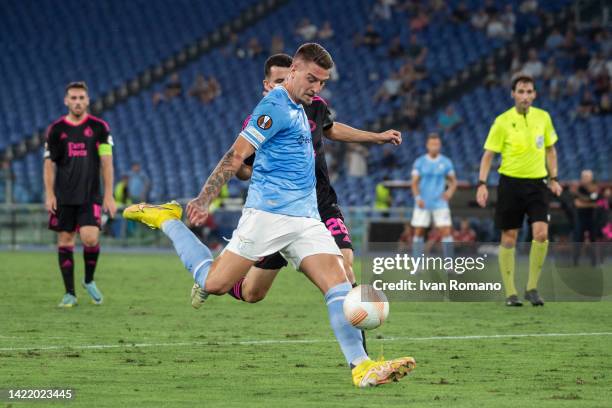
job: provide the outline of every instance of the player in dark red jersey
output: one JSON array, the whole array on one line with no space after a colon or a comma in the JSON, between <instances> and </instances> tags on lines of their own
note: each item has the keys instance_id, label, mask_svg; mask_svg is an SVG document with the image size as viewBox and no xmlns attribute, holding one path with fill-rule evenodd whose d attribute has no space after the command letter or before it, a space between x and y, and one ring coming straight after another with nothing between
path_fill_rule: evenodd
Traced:
<instances>
[{"instance_id":1,"label":"player in dark red jersey","mask_svg":"<svg viewBox=\"0 0 612 408\"><path fill-rule=\"evenodd\" d=\"M107 122L88 114L89 99L86 84L82 82L74 82L67 85L64 102L68 109L68 113L50 125L47 132L45 148L44 178L46 198L46 207L49 212L49 229L58 232L58 252L59 264L66 292L59 307L71 307L77 304L77 300L74 287L74 264L73 255L76 233L78 230L84 249L85 276L83 285L95 304L101 304L104 298L93 280L99 254L99 232L101 221L101 210L107 211L113 218L117 209L113 197L112 137ZM100 172L104 183L104 197L100 193Z\"/></svg>"},{"instance_id":2,"label":"player in dark red jersey","mask_svg":"<svg viewBox=\"0 0 612 408\"><path fill-rule=\"evenodd\" d=\"M395 130L390 130L380 133L376 133L359 130L338 122L333 122L327 103L321 98L315 95L311 105L303 105L310 123L315 160L315 168L318 208L321 219L334 238L343 255L344 267L349 281L354 285L356 280L352 269L353 259L353 252L350 234L344 222L344 217L339 206L336 193L330 183L324 152L323 136L336 141L350 142L391 143L397 145L401 143L401 133ZM288 264L279 252L262 259L251 268L245 278L237 282L229 294L236 298L249 302L258 302L265 297L280 269ZM263 82L264 88L264 95L277 85L282 84L289 73L292 61L291 57L285 54L277 54L268 58L265 65ZM236 176L243 180L248 180L251 175L255 154L247 159ZM191 305L198 306L197 301Z\"/></svg>"}]
</instances>

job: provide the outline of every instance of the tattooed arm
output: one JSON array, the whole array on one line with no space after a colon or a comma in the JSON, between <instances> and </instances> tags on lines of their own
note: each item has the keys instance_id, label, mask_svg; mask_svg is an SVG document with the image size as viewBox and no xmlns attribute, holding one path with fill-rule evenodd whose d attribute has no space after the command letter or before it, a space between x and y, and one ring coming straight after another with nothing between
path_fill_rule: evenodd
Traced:
<instances>
[{"instance_id":1,"label":"tattooed arm","mask_svg":"<svg viewBox=\"0 0 612 408\"><path fill-rule=\"evenodd\" d=\"M238 137L233 145L223 157L209 177L198 196L187 204L187 215L190 222L195 225L201 225L206 221L210 204L219 194L223 185L225 185L236 173L240 168L244 160L252 154L255 150L253 146L243 137Z\"/></svg>"}]
</instances>

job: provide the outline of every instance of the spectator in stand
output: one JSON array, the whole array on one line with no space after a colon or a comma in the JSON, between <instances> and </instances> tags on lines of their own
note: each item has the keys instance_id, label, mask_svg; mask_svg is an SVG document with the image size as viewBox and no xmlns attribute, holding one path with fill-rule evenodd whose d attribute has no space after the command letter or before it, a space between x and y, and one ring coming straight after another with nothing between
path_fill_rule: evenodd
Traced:
<instances>
[{"instance_id":1,"label":"spectator in stand","mask_svg":"<svg viewBox=\"0 0 612 408\"><path fill-rule=\"evenodd\" d=\"M483 8L476 13L472 16L470 21L472 26L476 29L479 30L484 30L486 27L489 20L489 17Z\"/></svg>"},{"instance_id":2,"label":"spectator in stand","mask_svg":"<svg viewBox=\"0 0 612 408\"><path fill-rule=\"evenodd\" d=\"M588 77L585 71L579 70L570 76L567 81L566 92L567 95L574 95L582 89L587 86L589 82Z\"/></svg>"},{"instance_id":3,"label":"spectator in stand","mask_svg":"<svg viewBox=\"0 0 612 408\"><path fill-rule=\"evenodd\" d=\"M411 19L409 23L410 31L415 32L422 31L429 25L430 19L429 17L423 8L420 8L416 16Z\"/></svg>"},{"instance_id":4,"label":"spectator in stand","mask_svg":"<svg viewBox=\"0 0 612 408\"><path fill-rule=\"evenodd\" d=\"M182 85L178 73L173 73L170 77L167 83L165 84L163 93L159 92L154 93L152 99L154 105L158 105L160 102L164 101L166 102L182 94Z\"/></svg>"},{"instance_id":5,"label":"spectator in stand","mask_svg":"<svg viewBox=\"0 0 612 408\"><path fill-rule=\"evenodd\" d=\"M456 112L453 105L449 105L444 112L440 113L437 124L439 129L447 133L451 131L461 124L462 120L461 116Z\"/></svg>"},{"instance_id":6,"label":"spectator in stand","mask_svg":"<svg viewBox=\"0 0 612 408\"><path fill-rule=\"evenodd\" d=\"M151 185L150 180L146 174L142 172L140 163L134 162L132 165L130 173L128 175L128 191L129 195L128 199L132 202L137 203L146 202L148 197L148 193Z\"/></svg>"},{"instance_id":7,"label":"spectator in stand","mask_svg":"<svg viewBox=\"0 0 612 408\"><path fill-rule=\"evenodd\" d=\"M532 77L537 79L542 76L544 70L544 66L538 56L536 49L531 48L528 53L528 60L523 66L521 71L525 74Z\"/></svg>"},{"instance_id":8,"label":"spectator in stand","mask_svg":"<svg viewBox=\"0 0 612 408\"><path fill-rule=\"evenodd\" d=\"M495 3L495 0L485 0L485 3L483 8L489 17L497 16L497 15L499 11Z\"/></svg>"},{"instance_id":9,"label":"spectator in stand","mask_svg":"<svg viewBox=\"0 0 612 408\"><path fill-rule=\"evenodd\" d=\"M597 52L589 59L587 70L590 78L594 79L606 73L606 61L602 52Z\"/></svg>"},{"instance_id":10,"label":"spectator in stand","mask_svg":"<svg viewBox=\"0 0 612 408\"><path fill-rule=\"evenodd\" d=\"M471 243L476 242L477 236L476 232L472 229L470 225L468 220L464 218L461 221L459 230L453 231L454 242L465 243Z\"/></svg>"},{"instance_id":11,"label":"spectator in stand","mask_svg":"<svg viewBox=\"0 0 612 408\"><path fill-rule=\"evenodd\" d=\"M428 52L428 48L424 46L420 43L416 34L412 34L410 38L409 45L407 51L408 56L413 59L414 65L419 66L423 66Z\"/></svg>"},{"instance_id":12,"label":"spectator in stand","mask_svg":"<svg viewBox=\"0 0 612 408\"><path fill-rule=\"evenodd\" d=\"M400 77L399 73L392 73L391 76L384 81L380 88L374 96L374 101L381 102L386 102L395 99L398 95L401 89L402 85L402 81Z\"/></svg>"},{"instance_id":13,"label":"spectator in stand","mask_svg":"<svg viewBox=\"0 0 612 408\"><path fill-rule=\"evenodd\" d=\"M507 4L505 7L503 12L501 16L502 23L503 23L507 30L511 30L511 33L514 34L515 27L516 21L516 15L514 12L512 4Z\"/></svg>"},{"instance_id":14,"label":"spectator in stand","mask_svg":"<svg viewBox=\"0 0 612 408\"><path fill-rule=\"evenodd\" d=\"M588 119L596 110L597 106L595 101L591 92L587 91L583 95L580 102L573 115L573 119Z\"/></svg>"},{"instance_id":15,"label":"spectator in stand","mask_svg":"<svg viewBox=\"0 0 612 408\"><path fill-rule=\"evenodd\" d=\"M503 23L501 19L494 15L489 18L486 29L486 34L488 38L495 39L507 39L506 35L506 31Z\"/></svg>"},{"instance_id":16,"label":"spectator in stand","mask_svg":"<svg viewBox=\"0 0 612 408\"><path fill-rule=\"evenodd\" d=\"M405 125L408 129L413 131L421 129L422 125L421 118L416 107L414 103L409 102L404 105L402 112L402 120Z\"/></svg>"},{"instance_id":17,"label":"spectator in stand","mask_svg":"<svg viewBox=\"0 0 612 408\"><path fill-rule=\"evenodd\" d=\"M247 45L247 55L248 57L253 59L259 57L263 52L263 48L259 41L257 37L252 37L249 41Z\"/></svg>"},{"instance_id":18,"label":"spectator in stand","mask_svg":"<svg viewBox=\"0 0 612 408\"><path fill-rule=\"evenodd\" d=\"M587 235L590 242L594 242L601 238L601 229L604 225L599 225L596 215L597 203L600 198L599 189L594 180L593 171L586 169L581 172L580 184L574 202L576 209L576 222L574 228L574 241L577 243L584 243ZM574 252L574 264L578 264L579 255L582 249L582 245L576 245ZM596 264L596 258L595 251L591 251L591 258L592 264Z\"/></svg>"},{"instance_id":19,"label":"spectator in stand","mask_svg":"<svg viewBox=\"0 0 612 408\"><path fill-rule=\"evenodd\" d=\"M557 50L563 45L564 39L559 30L559 29L555 28L547 38L545 44L546 48L550 50Z\"/></svg>"},{"instance_id":20,"label":"spectator in stand","mask_svg":"<svg viewBox=\"0 0 612 408\"><path fill-rule=\"evenodd\" d=\"M330 21L325 21L318 33L318 37L322 40L326 40L332 38L335 34Z\"/></svg>"},{"instance_id":21,"label":"spectator in stand","mask_svg":"<svg viewBox=\"0 0 612 408\"><path fill-rule=\"evenodd\" d=\"M451 21L457 24L462 24L468 22L470 17L470 11L465 1L461 1L453 11L451 15Z\"/></svg>"},{"instance_id":22,"label":"spectator in stand","mask_svg":"<svg viewBox=\"0 0 612 408\"><path fill-rule=\"evenodd\" d=\"M487 65L486 73L484 81L485 86L489 88L491 88L500 85L501 83L499 76L496 71L495 65L493 62L489 62Z\"/></svg>"},{"instance_id":23,"label":"spectator in stand","mask_svg":"<svg viewBox=\"0 0 612 408\"><path fill-rule=\"evenodd\" d=\"M523 62L522 60L520 51L518 49L514 49L513 51L512 58L510 66L510 71L511 75L515 74L521 70L523 66Z\"/></svg>"},{"instance_id":24,"label":"spectator in stand","mask_svg":"<svg viewBox=\"0 0 612 408\"><path fill-rule=\"evenodd\" d=\"M396 58L403 57L406 53L406 51L403 46L401 42L401 36L397 36L392 39L387 53L389 58Z\"/></svg>"},{"instance_id":25,"label":"spectator in stand","mask_svg":"<svg viewBox=\"0 0 612 408\"><path fill-rule=\"evenodd\" d=\"M304 18L301 22L296 30L296 34L304 41L311 41L316 38L318 30L317 26L311 23L308 18Z\"/></svg>"},{"instance_id":26,"label":"spectator in stand","mask_svg":"<svg viewBox=\"0 0 612 408\"><path fill-rule=\"evenodd\" d=\"M217 79L212 74L209 78L208 83L208 101L210 102L212 101L221 95L222 91L221 86Z\"/></svg>"},{"instance_id":27,"label":"spectator in stand","mask_svg":"<svg viewBox=\"0 0 612 408\"><path fill-rule=\"evenodd\" d=\"M208 83L205 78L203 74L198 74L195 79L193 84L189 90L188 93L189 96L197 98L201 103L207 103L207 99L206 96L208 92Z\"/></svg>"},{"instance_id":28,"label":"spectator in stand","mask_svg":"<svg viewBox=\"0 0 612 408\"><path fill-rule=\"evenodd\" d=\"M348 144L347 149L347 172L348 176L355 177L363 177L367 175L367 159L368 151L363 145L359 144Z\"/></svg>"},{"instance_id":29,"label":"spectator in stand","mask_svg":"<svg viewBox=\"0 0 612 408\"><path fill-rule=\"evenodd\" d=\"M573 66L574 70L584 70L586 71L589 67L589 63L591 59L588 48L584 46L581 46L578 51L577 55L574 57L574 61Z\"/></svg>"},{"instance_id":30,"label":"spectator in stand","mask_svg":"<svg viewBox=\"0 0 612 408\"><path fill-rule=\"evenodd\" d=\"M367 46L373 49L382 43L382 38L379 32L375 28L372 24L368 24L365 32L361 38L360 44Z\"/></svg>"},{"instance_id":31,"label":"spectator in stand","mask_svg":"<svg viewBox=\"0 0 612 408\"><path fill-rule=\"evenodd\" d=\"M519 9L522 14L535 13L538 9L538 1L536 0L526 0L521 3Z\"/></svg>"},{"instance_id":32,"label":"spectator in stand","mask_svg":"<svg viewBox=\"0 0 612 408\"><path fill-rule=\"evenodd\" d=\"M284 53L284 41L282 36L277 34L272 37L270 47L270 55L276 55L274 54Z\"/></svg>"},{"instance_id":33,"label":"spectator in stand","mask_svg":"<svg viewBox=\"0 0 612 408\"><path fill-rule=\"evenodd\" d=\"M565 76L561 74L559 68L555 67L555 68L548 82L548 88L549 90L548 95L552 100L556 100L561 94L566 85L566 80Z\"/></svg>"},{"instance_id":34,"label":"spectator in stand","mask_svg":"<svg viewBox=\"0 0 612 408\"><path fill-rule=\"evenodd\" d=\"M383 150L383 155L380 161L379 166L384 169L389 173L396 169L398 165L397 159L393 150L386 147Z\"/></svg>"},{"instance_id":35,"label":"spectator in stand","mask_svg":"<svg viewBox=\"0 0 612 408\"><path fill-rule=\"evenodd\" d=\"M404 226L403 232L401 234L398 241L398 251L407 251L411 249L414 235L413 228L408 221Z\"/></svg>"},{"instance_id":36,"label":"spectator in stand","mask_svg":"<svg viewBox=\"0 0 612 408\"><path fill-rule=\"evenodd\" d=\"M602 95L597 109L597 113L601 115L605 115L612 114L612 106L610 93L607 93Z\"/></svg>"},{"instance_id":37,"label":"spectator in stand","mask_svg":"<svg viewBox=\"0 0 612 408\"><path fill-rule=\"evenodd\" d=\"M387 20L391 20L392 14L391 5L395 2L387 0L377 0L372 9L372 13L376 19Z\"/></svg>"},{"instance_id":38,"label":"spectator in stand","mask_svg":"<svg viewBox=\"0 0 612 408\"><path fill-rule=\"evenodd\" d=\"M578 51L580 46L577 41L575 32L571 29L569 29L564 36L564 40L562 46L562 50L566 53L568 57L573 58Z\"/></svg>"}]
</instances>

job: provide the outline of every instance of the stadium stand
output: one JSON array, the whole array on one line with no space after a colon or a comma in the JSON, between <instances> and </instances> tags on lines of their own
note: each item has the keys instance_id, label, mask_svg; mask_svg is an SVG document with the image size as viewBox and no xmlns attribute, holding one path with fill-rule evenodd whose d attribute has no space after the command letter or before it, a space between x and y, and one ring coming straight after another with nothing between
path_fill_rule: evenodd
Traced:
<instances>
[{"instance_id":1,"label":"stadium stand","mask_svg":"<svg viewBox=\"0 0 612 408\"><path fill-rule=\"evenodd\" d=\"M242 120L260 97L262 66L273 39L283 33L281 49L290 52L306 37L295 29L305 18L320 28L327 20L335 34L329 38L314 38L330 49L337 63L339 80L329 83L326 94L339 120L360 127L366 127L378 118L401 106L412 94L401 95L386 102L374 102L373 97L386 78L405 64L405 58L389 58L387 45L397 36L405 49L410 48L410 35L416 33L417 41L428 49L423 68L426 77L416 82L415 93L422 93L448 80L470 64L484 59L507 42L504 38L489 38L487 28L476 28L471 22L453 19L460 2L454 0L447 9L429 10L419 26L418 12L409 8L391 10L390 15L376 8L375 1L363 0L350 2L317 0L307 3L293 1L246 30L227 45L213 50L178 72L184 94L169 101L154 103L155 95L164 91L162 82L103 113L104 119L110 123L117 142L115 150L117 176L127 172L131 163L137 160L155 181L151 195L152 200L193 196L239 129ZM116 55L111 47L87 51L88 58L100 52L106 66L90 71L87 58L83 58L85 65L67 69L48 82L41 72L32 74L43 96L37 102L36 119L26 124L25 93L16 86L2 91L2 100L18 106L7 120L0 121L2 143L19 139L63 112L58 89L75 76L88 80L97 93L133 76L138 70L159 62L166 56L195 40L225 19L231 18L239 7L224 9L221 2L213 2L222 12L197 11L175 36L162 20L164 13L178 13L182 7L195 7L196 2L171 3L156 0L139 23L124 27L116 21L118 37L108 42L123 50ZM459 179L474 182L483 140L493 117L508 107L510 102L506 87L477 88L453 103L465 123L445 135L445 151L455 162ZM439 111L424 118L421 130L407 131L403 146L395 153L395 167L383 166L384 148L374 147L369 150L369 177L357 178L344 177L343 166L338 166L339 177L335 184L344 205L369 205L373 200L374 185L385 175L407 179L414 156L422 154L425 131L435 129ZM609 133L610 121L609 115L571 122L556 120L557 129L562 136L567 132L589 132L598 135L587 143L561 147L562 159L573 163L561 169L560 177L575 177L582 162L591 162L595 154L602 169L610 151L594 153L591 142L605 139ZM27 200L40 201L42 188L40 151L11 163L18 182L27 193ZM220 96L206 104L186 94L199 74L214 76L220 85ZM542 16L532 11L520 11L520 2L512 1L516 33L521 34L540 23ZM555 116L575 110L576 98L548 99L544 93L539 102ZM381 36L381 44L373 47L359 44L354 35L362 32L370 21ZM134 35L134 40L126 41L125 29L141 33L152 26L159 27L152 36ZM72 56L81 44L92 41L96 34L88 34L68 47ZM396 204L407 204L410 198L409 191L398 191L394 198ZM471 15L481 9L486 13L482 2L470 1L465 3ZM568 1L546 3L544 8L556 13ZM34 49L16 66L24 68L36 55ZM133 3L129 3L126 21L136 18ZM59 64L55 53L49 52L47 65ZM89 31L108 32L109 21ZM91 13L114 9L91 5ZM342 164L343 149L331 148L339 153L335 161ZM493 2L501 14L507 2ZM34 33L27 32L21 41L30 43ZM207 24L198 25L200 13L206 14ZM14 7L18 14L21 7L33 7L30 1ZM232 184L230 191L239 194L240 184ZM62 40L50 48L60 53ZM67 44L72 36L58 34ZM253 1L242 0L239 4L245 6Z\"/></svg>"}]
</instances>

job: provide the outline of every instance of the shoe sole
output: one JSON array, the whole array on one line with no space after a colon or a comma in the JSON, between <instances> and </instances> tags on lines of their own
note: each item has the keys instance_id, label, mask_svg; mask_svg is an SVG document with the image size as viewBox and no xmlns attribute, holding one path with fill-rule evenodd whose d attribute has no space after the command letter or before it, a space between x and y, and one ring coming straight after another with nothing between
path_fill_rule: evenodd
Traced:
<instances>
[{"instance_id":1,"label":"shoe sole","mask_svg":"<svg viewBox=\"0 0 612 408\"><path fill-rule=\"evenodd\" d=\"M370 378L369 378L364 382L362 378L360 388L375 387L393 382L397 382L416 368L416 361L412 358L407 358L405 359L400 359L392 360L386 363L386 371L372 373Z\"/></svg>"},{"instance_id":2,"label":"shoe sole","mask_svg":"<svg viewBox=\"0 0 612 408\"><path fill-rule=\"evenodd\" d=\"M392 360L391 365L394 371L393 374L393 381L397 382L408 374L416 368L416 361L412 358L406 358L404 359Z\"/></svg>"},{"instance_id":3,"label":"shoe sole","mask_svg":"<svg viewBox=\"0 0 612 408\"><path fill-rule=\"evenodd\" d=\"M199 290L200 290L200 286L194 284L194 285L191 290L191 304L194 309L198 309L203 305L205 300L203 302L198 294Z\"/></svg>"}]
</instances>

